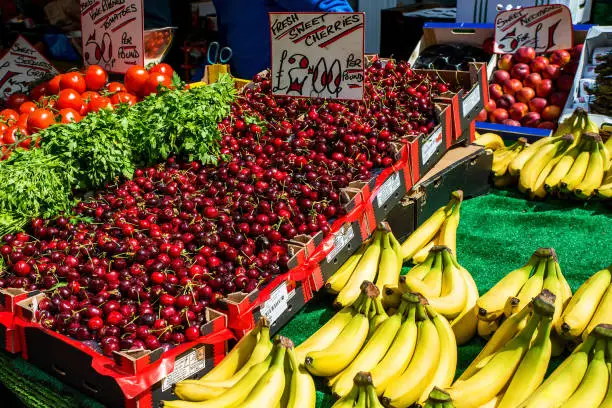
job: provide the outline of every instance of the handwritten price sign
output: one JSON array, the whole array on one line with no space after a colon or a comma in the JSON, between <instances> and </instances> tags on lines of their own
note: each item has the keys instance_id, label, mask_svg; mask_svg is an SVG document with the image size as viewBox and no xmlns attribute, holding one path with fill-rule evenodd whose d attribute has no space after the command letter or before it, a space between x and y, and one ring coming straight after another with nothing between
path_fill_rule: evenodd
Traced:
<instances>
[{"instance_id":1,"label":"handwritten price sign","mask_svg":"<svg viewBox=\"0 0 612 408\"><path fill-rule=\"evenodd\" d=\"M12 46L0 60L0 99L5 99L13 93L27 93L34 83L38 82L48 77L52 77L58 73L54 66L41 54L20 35Z\"/></svg>"},{"instance_id":2,"label":"handwritten price sign","mask_svg":"<svg viewBox=\"0 0 612 408\"><path fill-rule=\"evenodd\" d=\"M561 49L567 49L573 47L573 30L570 10L566 6L557 4L516 9L500 12L495 19L495 38L494 53L512 53L521 47L533 47L537 53L541 53Z\"/></svg>"},{"instance_id":3,"label":"handwritten price sign","mask_svg":"<svg viewBox=\"0 0 612 408\"><path fill-rule=\"evenodd\" d=\"M363 99L364 61L364 13L270 13L272 56L271 70L273 91L274 95L282 95L302 97L315 97L358 100Z\"/></svg>"},{"instance_id":4,"label":"handwritten price sign","mask_svg":"<svg viewBox=\"0 0 612 408\"><path fill-rule=\"evenodd\" d=\"M130 66L144 64L144 56L143 39L144 33L143 0L80 0L82 32L83 56L85 65L98 64L108 71L115 73L125 73Z\"/></svg>"}]
</instances>

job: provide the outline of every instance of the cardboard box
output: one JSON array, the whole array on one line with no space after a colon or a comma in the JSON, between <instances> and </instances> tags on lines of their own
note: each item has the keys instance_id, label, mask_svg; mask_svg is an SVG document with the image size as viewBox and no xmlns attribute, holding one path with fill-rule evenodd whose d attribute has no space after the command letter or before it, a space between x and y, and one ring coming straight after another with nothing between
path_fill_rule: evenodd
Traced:
<instances>
[{"instance_id":1,"label":"cardboard box","mask_svg":"<svg viewBox=\"0 0 612 408\"><path fill-rule=\"evenodd\" d=\"M208 322L200 328L205 335L194 341L185 343L165 352L163 348L155 350L135 350L115 352L112 358L102 355L94 342L82 342L44 328L36 321L36 304L44 294L40 294L18 302L15 321L21 339L22 357L30 363L110 407L145 408L157 408L162 400L175 398L172 393L172 387L176 382L190 378L199 378L220 362L227 352L227 342L235 336L226 328L227 316L207 308Z\"/></svg>"},{"instance_id":2,"label":"cardboard box","mask_svg":"<svg viewBox=\"0 0 612 408\"><path fill-rule=\"evenodd\" d=\"M465 199L481 195L487 194L490 188L489 181L492 163L492 153L479 146L472 145L465 147L456 147L448 151L440 161L414 187L390 213L387 220L392 230L400 242L404 240L439 208L448 203L452 192L459 189L463 190Z\"/></svg>"},{"instance_id":3,"label":"cardboard box","mask_svg":"<svg viewBox=\"0 0 612 408\"><path fill-rule=\"evenodd\" d=\"M584 46L581 54L576 76L574 79L573 85L570 91L569 96L563 111L562 119L571 116L577 104L577 100L580 95L581 83L581 79L586 75L588 76L587 70L592 67L593 61L593 56L595 49L612 46L612 27L605 27L595 26L590 28L586 35L584 42ZM606 122L612 122L612 117L604 115L590 115L596 118L599 125Z\"/></svg>"},{"instance_id":4,"label":"cardboard box","mask_svg":"<svg viewBox=\"0 0 612 408\"><path fill-rule=\"evenodd\" d=\"M544 5L544 2L540 2L536 0L500 0L496 1L482 0L457 0L457 22L482 23L493 23L498 12L512 9ZM589 22L590 19L592 0L548 0L545 4L563 4L569 8L572 16L572 20L574 24Z\"/></svg>"}]
</instances>

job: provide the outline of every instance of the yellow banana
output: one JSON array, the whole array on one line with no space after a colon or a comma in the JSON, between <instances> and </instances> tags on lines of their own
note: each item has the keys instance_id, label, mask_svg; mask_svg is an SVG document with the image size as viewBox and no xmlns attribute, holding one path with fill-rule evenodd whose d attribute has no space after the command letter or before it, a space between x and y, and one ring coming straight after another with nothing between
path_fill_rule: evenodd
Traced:
<instances>
[{"instance_id":1,"label":"yellow banana","mask_svg":"<svg viewBox=\"0 0 612 408\"><path fill-rule=\"evenodd\" d=\"M242 403L268 370L272 360L271 356L263 361L251 367L246 375L236 383L233 387L229 388L222 394L215 398L206 400L200 400L197 394L198 386L197 381L182 381L177 384L174 391L177 397L187 401L205 401L181 406L186 407L209 408L230 408ZM169 407L172 406L166 403L165 406ZM205 385L200 382L200 385Z\"/></svg>"},{"instance_id":2,"label":"yellow banana","mask_svg":"<svg viewBox=\"0 0 612 408\"><path fill-rule=\"evenodd\" d=\"M187 401L195 401L195 402L212 400L218 398L232 388L228 387L209 387L204 382L197 380L184 380L179 382L175 385L174 392L175 395L182 400Z\"/></svg>"},{"instance_id":3,"label":"yellow banana","mask_svg":"<svg viewBox=\"0 0 612 408\"><path fill-rule=\"evenodd\" d=\"M398 285L399 278L402 266L402 261L400 260L391 240L392 232L385 232L382 238L381 252L378 270L378 272L375 283L379 290L383 293L384 287L387 286L393 287Z\"/></svg>"},{"instance_id":4,"label":"yellow banana","mask_svg":"<svg viewBox=\"0 0 612 408\"><path fill-rule=\"evenodd\" d=\"M375 368L379 362L383 359L386 353L389 349L402 323L402 316L407 305L404 301L398 312L381 323L372 336L353 360L341 373L335 381L332 388L333 393L341 397L348 394L352 388L355 375L361 371L369 371Z\"/></svg>"},{"instance_id":5,"label":"yellow banana","mask_svg":"<svg viewBox=\"0 0 612 408\"><path fill-rule=\"evenodd\" d=\"M560 364L557 368L536 390L530 397L518 407L522 408L559 407L571 396L578 387L586 372L589 362L589 355L595 343L595 337L590 337L586 342L581 344L575 351Z\"/></svg>"},{"instance_id":6,"label":"yellow banana","mask_svg":"<svg viewBox=\"0 0 612 408\"><path fill-rule=\"evenodd\" d=\"M574 191L577 196L584 199L589 198L593 193L595 189L601 186L607 164L603 151L600 150L601 139L598 134L594 134L589 158L589 162L582 181L576 185Z\"/></svg>"},{"instance_id":7,"label":"yellow banana","mask_svg":"<svg viewBox=\"0 0 612 408\"><path fill-rule=\"evenodd\" d=\"M609 382L609 374L605 359L606 349L606 340L602 339L597 341L594 352L594 356L590 362L581 383L571 396L561 407L566 408L598 408L605 397Z\"/></svg>"},{"instance_id":8,"label":"yellow banana","mask_svg":"<svg viewBox=\"0 0 612 408\"><path fill-rule=\"evenodd\" d=\"M298 361L293 348L287 349L287 353L293 372L292 371L290 390L289 400L286 408L315 408L316 404L316 391L314 381L310 374L302 367Z\"/></svg>"},{"instance_id":9,"label":"yellow banana","mask_svg":"<svg viewBox=\"0 0 612 408\"><path fill-rule=\"evenodd\" d=\"M416 264L418 264L423 263L429 254L431 250L436 244L437 238L440 235L436 235L432 240L416 252L414 256L412 258L412 262Z\"/></svg>"},{"instance_id":10,"label":"yellow banana","mask_svg":"<svg viewBox=\"0 0 612 408\"><path fill-rule=\"evenodd\" d=\"M361 293L361 284L365 281L374 281L377 272L381 249L381 237L382 233L378 228L372 239L372 243L368 246L350 278L346 284L338 294L335 301L336 307L344 307L349 306L355 302Z\"/></svg>"},{"instance_id":11,"label":"yellow banana","mask_svg":"<svg viewBox=\"0 0 612 408\"><path fill-rule=\"evenodd\" d=\"M501 188L509 186L517 183L518 179L518 176L515 176L508 173L504 174L506 175L498 176L493 176L493 183L495 187Z\"/></svg>"},{"instance_id":12,"label":"yellow banana","mask_svg":"<svg viewBox=\"0 0 612 408\"><path fill-rule=\"evenodd\" d=\"M562 306L563 306L562 310L564 310L572 297L572 291L570 286L562 272L559 264L556 260L555 267L559 281L560 281L561 287ZM555 256L556 258L556 253Z\"/></svg>"},{"instance_id":13,"label":"yellow banana","mask_svg":"<svg viewBox=\"0 0 612 408\"><path fill-rule=\"evenodd\" d=\"M517 369L509 385L497 407L500 408L514 408L520 405L524 401L540 386L544 379L547 370L551 355L552 348L550 338L552 323L551 317L544 317L538 329L538 333L533 343L525 355Z\"/></svg>"},{"instance_id":14,"label":"yellow banana","mask_svg":"<svg viewBox=\"0 0 612 408\"><path fill-rule=\"evenodd\" d=\"M377 395L382 395L389 383L400 376L405 371L409 364L414 353L417 339L417 324L415 319L416 311L416 305L409 306L406 319L402 324L388 351L383 358L371 372L372 381L376 389Z\"/></svg>"},{"instance_id":15,"label":"yellow banana","mask_svg":"<svg viewBox=\"0 0 612 408\"><path fill-rule=\"evenodd\" d=\"M554 168L551 173L547 176L544 182L544 189L547 191L552 191L558 189L560 181L565 177L571 168L580 150L579 146L574 146L566 152L560 160L556 164Z\"/></svg>"},{"instance_id":16,"label":"yellow banana","mask_svg":"<svg viewBox=\"0 0 612 408\"><path fill-rule=\"evenodd\" d=\"M352 408L354 407L359 396L359 391L361 387L354 385L354 386L349 394L341 398L334 403L331 408Z\"/></svg>"},{"instance_id":17,"label":"yellow banana","mask_svg":"<svg viewBox=\"0 0 612 408\"><path fill-rule=\"evenodd\" d=\"M440 340L434 323L430 319L426 319L418 323L418 337L415 350L411 361L407 368L401 375L390 382L385 391L382 398L384 405L400 408L404 408L409 406L417 401L425 387L431 380L435 374L436 368L440 354Z\"/></svg>"},{"instance_id":18,"label":"yellow banana","mask_svg":"<svg viewBox=\"0 0 612 408\"><path fill-rule=\"evenodd\" d=\"M519 310L527 305L542 291L545 271L546 269L546 259L541 259L537 265L534 274L529 278L525 284L520 290L517 295L518 302L518 306Z\"/></svg>"},{"instance_id":19,"label":"yellow banana","mask_svg":"<svg viewBox=\"0 0 612 408\"><path fill-rule=\"evenodd\" d=\"M332 343L325 349L318 351L309 352L306 356L305 363L306 368L314 375L326 377L336 375L348 366L358 353L365 341L368 333L369 325L368 317L358 312Z\"/></svg>"},{"instance_id":20,"label":"yellow banana","mask_svg":"<svg viewBox=\"0 0 612 408\"><path fill-rule=\"evenodd\" d=\"M516 337L511 340L489 360L487 364L469 378L463 381L458 381L447 390L452 398L455 408L477 408L486 403L496 396L508 383L529 347L533 335L541 319L539 315L534 314L529 320L526 326Z\"/></svg>"},{"instance_id":21,"label":"yellow banana","mask_svg":"<svg viewBox=\"0 0 612 408\"><path fill-rule=\"evenodd\" d=\"M474 144L482 146L486 149L490 149L494 151L500 149L504 148L505 146L503 139L499 135L492 133L485 133L480 136L474 143Z\"/></svg>"},{"instance_id":22,"label":"yellow banana","mask_svg":"<svg viewBox=\"0 0 612 408\"><path fill-rule=\"evenodd\" d=\"M587 170L590 159L591 145L591 141L586 140L581 146L581 150L568 173L561 180L560 185L561 191L566 191L573 192L575 187L582 181Z\"/></svg>"},{"instance_id":23,"label":"yellow banana","mask_svg":"<svg viewBox=\"0 0 612 408\"><path fill-rule=\"evenodd\" d=\"M508 167L508 171L510 175L514 176L518 176L522 170L523 167L530 158L543 147L558 140L562 136L555 136L551 137L545 137L538 140L522 150L510 163Z\"/></svg>"},{"instance_id":24,"label":"yellow banana","mask_svg":"<svg viewBox=\"0 0 612 408\"><path fill-rule=\"evenodd\" d=\"M325 285L326 290L330 293L335 294L339 293L344 288L362 257L364 253L371 241L367 241L362 244L356 253L351 256L327 281Z\"/></svg>"},{"instance_id":25,"label":"yellow banana","mask_svg":"<svg viewBox=\"0 0 612 408\"><path fill-rule=\"evenodd\" d=\"M438 245L448 247L453 255L453 256L457 257L456 246L456 236L460 218L460 209L463 198L463 192L459 190L455 192L457 198L457 202L451 213L447 218L440 229Z\"/></svg>"},{"instance_id":26,"label":"yellow banana","mask_svg":"<svg viewBox=\"0 0 612 408\"><path fill-rule=\"evenodd\" d=\"M521 137L512 145L505 149L501 149L494 152L493 159L492 170L495 176L502 176L507 174L508 167L510 163L527 145L527 139Z\"/></svg>"},{"instance_id":27,"label":"yellow banana","mask_svg":"<svg viewBox=\"0 0 612 408\"><path fill-rule=\"evenodd\" d=\"M452 327L456 339L457 345L463 345L472 339L476 333L478 320L476 316L476 303L479 293L473 278L469 272L462 267L460 270L467 288L467 296L466 303L463 310L451 323L451 329Z\"/></svg>"},{"instance_id":28,"label":"yellow banana","mask_svg":"<svg viewBox=\"0 0 612 408\"><path fill-rule=\"evenodd\" d=\"M556 262L553 255L546 260L547 265L545 278L543 284L543 290L547 290L556 296L554 301L555 309L553 319L553 325L557 325L560 319L561 314L562 310L562 306L561 283L558 278L555 265Z\"/></svg>"},{"instance_id":29,"label":"yellow banana","mask_svg":"<svg viewBox=\"0 0 612 408\"><path fill-rule=\"evenodd\" d=\"M597 189L596 188L596 193L600 198L605 199L611 199L612 197L612 183L609 183Z\"/></svg>"},{"instance_id":30,"label":"yellow banana","mask_svg":"<svg viewBox=\"0 0 612 408\"><path fill-rule=\"evenodd\" d=\"M244 336L224 358L221 362L199 380L212 381L227 380L239 370L247 361L250 357L257 342L263 322L261 320L256 327Z\"/></svg>"},{"instance_id":31,"label":"yellow banana","mask_svg":"<svg viewBox=\"0 0 612 408\"><path fill-rule=\"evenodd\" d=\"M571 339L578 338L587 327L593 316L599 304L610 284L612 277L610 270L603 269L590 277L580 286L564 310L559 323L555 328L558 334Z\"/></svg>"},{"instance_id":32,"label":"yellow banana","mask_svg":"<svg viewBox=\"0 0 612 408\"><path fill-rule=\"evenodd\" d=\"M459 269L454 264L450 253L447 248L442 247L443 269L442 279L443 283L443 288L440 297L432 297L428 299L429 304L439 313L443 315L448 319L452 319L459 315L466 304L467 296L467 287Z\"/></svg>"},{"instance_id":33,"label":"yellow banana","mask_svg":"<svg viewBox=\"0 0 612 408\"><path fill-rule=\"evenodd\" d=\"M308 352L322 350L328 347L342 331L346 325L350 322L353 316L357 313L353 307L347 307L335 314L332 318L301 344L294 349L295 353L299 363L303 363L305 357Z\"/></svg>"},{"instance_id":34,"label":"yellow banana","mask_svg":"<svg viewBox=\"0 0 612 408\"><path fill-rule=\"evenodd\" d=\"M264 322L262 327L260 329L260 334L256 344L249 358L241 368L229 378L225 380L212 381L202 378L198 380L207 386L216 388L221 387L232 387L242 378L248 373L251 367L265 360L271 352L273 345L270 340L269 329L267 322Z\"/></svg>"},{"instance_id":35,"label":"yellow banana","mask_svg":"<svg viewBox=\"0 0 612 408\"><path fill-rule=\"evenodd\" d=\"M427 257L424 262L416 265L411 268L406 275L400 277L400 286L405 283L405 280L409 278L421 281L424 277L430 270L433 266L436 256L436 251L430 251Z\"/></svg>"},{"instance_id":36,"label":"yellow banana","mask_svg":"<svg viewBox=\"0 0 612 408\"><path fill-rule=\"evenodd\" d=\"M253 408L272 407L277 405L281 398L285 387L285 379L284 362L286 351L293 344L285 344L286 338L281 337L277 342L270 368L261 378L245 400L239 406L242 408Z\"/></svg>"},{"instance_id":37,"label":"yellow banana","mask_svg":"<svg viewBox=\"0 0 612 408\"><path fill-rule=\"evenodd\" d=\"M612 314L612 283L607 289L604 295L599 303L595 312L585 331L584 331L582 335L584 340L589 335L596 326L602 323L610 323L611 318ZM607 268L612 271L612 265Z\"/></svg>"},{"instance_id":38,"label":"yellow banana","mask_svg":"<svg viewBox=\"0 0 612 408\"><path fill-rule=\"evenodd\" d=\"M410 291L421 293L423 295L428 298L435 297L439 297L441 293L442 281L442 274L443 264L441 251L439 251L439 247L435 247L431 249L435 255L434 262L430 270L425 275L422 280L418 280L409 275L405 276L405 281Z\"/></svg>"},{"instance_id":39,"label":"yellow banana","mask_svg":"<svg viewBox=\"0 0 612 408\"><path fill-rule=\"evenodd\" d=\"M503 311L506 302L509 297L515 297L529 278L531 272L539 260L539 256L534 253L526 264L520 268L509 273L497 283L488 291L478 299L477 304L479 317L485 317L491 314L496 314L501 315Z\"/></svg>"},{"instance_id":40,"label":"yellow banana","mask_svg":"<svg viewBox=\"0 0 612 408\"><path fill-rule=\"evenodd\" d=\"M433 239L440 229L447 217L451 212L457 201L460 200L458 192L452 192L451 199L447 205L437 210L406 239L402 244L402 258L406 261L410 260L420 249Z\"/></svg>"},{"instance_id":41,"label":"yellow banana","mask_svg":"<svg viewBox=\"0 0 612 408\"><path fill-rule=\"evenodd\" d=\"M425 388L420 397L418 402L422 403L426 401L430 393L434 387L446 388L450 386L453 381L455 375L457 363L457 343L452 329L447 319L429 306L426 306L428 312L432 318L440 340L440 355L436 370L430 382Z\"/></svg>"},{"instance_id":42,"label":"yellow banana","mask_svg":"<svg viewBox=\"0 0 612 408\"><path fill-rule=\"evenodd\" d=\"M599 408L612 408L612 362L608 361L607 363L607 367L610 380L608 385L608 389L606 395ZM608 341L608 356L612 356L612 343Z\"/></svg>"},{"instance_id":43,"label":"yellow banana","mask_svg":"<svg viewBox=\"0 0 612 408\"><path fill-rule=\"evenodd\" d=\"M519 181L519 189L522 191L531 191L535 184L540 174L550 161L557 156L557 153L574 141L572 136L571 142L564 138L543 146L526 161L520 172ZM544 180L542 180L542 185L543 187Z\"/></svg>"},{"instance_id":44,"label":"yellow banana","mask_svg":"<svg viewBox=\"0 0 612 408\"><path fill-rule=\"evenodd\" d=\"M522 309L517 313L506 319L493 334L490 340L485 345L477 356L461 375L457 380L465 380L471 377L474 373L478 371L479 364L485 359L497 352L505 344L509 342L523 326L532 309L531 305Z\"/></svg>"},{"instance_id":45,"label":"yellow banana","mask_svg":"<svg viewBox=\"0 0 612 408\"><path fill-rule=\"evenodd\" d=\"M568 142L561 145L555 153L555 154L542 169L535 179L532 185L530 185L528 189L530 198L532 199L537 198L544 198L548 192L545 188L545 181L559 161L561 160L573 141L573 136L568 135L572 142Z\"/></svg>"},{"instance_id":46,"label":"yellow banana","mask_svg":"<svg viewBox=\"0 0 612 408\"><path fill-rule=\"evenodd\" d=\"M485 339L489 339L496 330L498 330L500 323L500 319L495 320L491 321L486 321L477 319L477 332L480 337Z\"/></svg>"}]
</instances>

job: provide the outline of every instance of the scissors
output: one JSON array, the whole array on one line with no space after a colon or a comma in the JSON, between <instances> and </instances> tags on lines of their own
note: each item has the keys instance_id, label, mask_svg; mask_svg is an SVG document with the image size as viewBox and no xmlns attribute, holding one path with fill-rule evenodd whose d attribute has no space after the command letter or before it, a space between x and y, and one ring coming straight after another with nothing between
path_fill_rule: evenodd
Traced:
<instances>
[{"instance_id":1,"label":"scissors","mask_svg":"<svg viewBox=\"0 0 612 408\"><path fill-rule=\"evenodd\" d=\"M207 55L208 63L212 65L213 64L219 64L217 63L226 64L232 57L233 53L230 47L226 47L220 48L219 42L211 42L208 48ZM224 51L228 55L224 58Z\"/></svg>"}]
</instances>

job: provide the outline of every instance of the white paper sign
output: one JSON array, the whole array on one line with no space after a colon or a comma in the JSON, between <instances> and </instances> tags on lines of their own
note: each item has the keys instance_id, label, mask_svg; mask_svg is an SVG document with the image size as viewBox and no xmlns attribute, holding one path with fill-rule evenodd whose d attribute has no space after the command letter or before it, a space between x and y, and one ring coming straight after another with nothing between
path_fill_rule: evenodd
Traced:
<instances>
[{"instance_id":1,"label":"white paper sign","mask_svg":"<svg viewBox=\"0 0 612 408\"><path fill-rule=\"evenodd\" d=\"M51 77L57 75L57 71L53 65L41 54L23 37L20 35L12 46L0 60L0 99L5 99L13 93L27 93L33 85L47 77Z\"/></svg>"},{"instance_id":2,"label":"white paper sign","mask_svg":"<svg viewBox=\"0 0 612 408\"><path fill-rule=\"evenodd\" d=\"M494 53L512 53L521 47L533 47L537 53L570 48L573 46L573 30L570 10L565 5L554 4L550 5L523 8L500 12L495 19L495 34Z\"/></svg>"},{"instance_id":3,"label":"white paper sign","mask_svg":"<svg viewBox=\"0 0 612 408\"><path fill-rule=\"evenodd\" d=\"M96 64L113 73L125 73L130 66L144 64L144 54L143 39L144 33L143 0L80 0L82 35L83 57L85 66Z\"/></svg>"},{"instance_id":4,"label":"white paper sign","mask_svg":"<svg viewBox=\"0 0 612 408\"><path fill-rule=\"evenodd\" d=\"M288 303L289 295L287 291L287 286L286 282L282 282L277 288L273 290L271 294L269 299L261 306L260 311L261 315L266 317L268 320L270 325L277 321L284 311L288 309Z\"/></svg>"},{"instance_id":5,"label":"white paper sign","mask_svg":"<svg viewBox=\"0 0 612 408\"><path fill-rule=\"evenodd\" d=\"M271 67L273 94L300 97L316 97L355 100L363 100L364 60L364 23L365 17L363 13L269 13L271 33L272 60Z\"/></svg>"}]
</instances>

